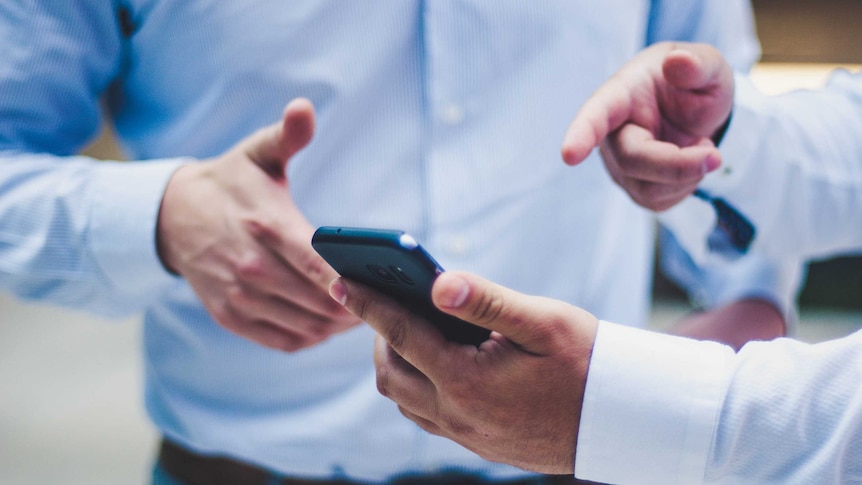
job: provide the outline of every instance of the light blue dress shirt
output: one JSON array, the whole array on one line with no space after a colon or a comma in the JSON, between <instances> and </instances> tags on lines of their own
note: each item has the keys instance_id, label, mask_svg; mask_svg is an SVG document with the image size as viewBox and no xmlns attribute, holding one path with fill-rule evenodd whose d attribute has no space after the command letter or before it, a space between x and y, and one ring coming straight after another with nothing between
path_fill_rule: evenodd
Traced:
<instances>
[{"instance_id":1,"label":"light blue dress shirt","mask_svg":"<svg viewBox=\"0 0 862 485\"><path fill-rule=\"evenodd\" d=\"M154 247L155 222L164 185L178 164L219 155L251 131L277 120L286 102L300 95L311 99L319 112L315 141L288 165L292 194L311 224L389 227L410 231L446 268L471 270L517 290L566 300L605 318L640 325L646 322L652 268L654 220L614 185L597 157L576 168L565 167L558 153L565 128L587 95L645 44L664 39L697 40L716 44L740 67L748 67L758 53L748 4L741 0L406 1L318 1L128 0L120 2L3 2L0 6L0 286L22 297L110 315L145 312L146 407L157 428L176 441L199 452L223 453L290 475L378 480L396 475L454 469L500 477L524 473L502 465L487 463L450 441L423 433L375 391L371 329L362 326L292 355L269 350L237 337L213 323L188 285L163 270ZM98 162L74 155L98 132L101 100L105 102L121 144L132 163Z\"/></svg>"}]
</instances>

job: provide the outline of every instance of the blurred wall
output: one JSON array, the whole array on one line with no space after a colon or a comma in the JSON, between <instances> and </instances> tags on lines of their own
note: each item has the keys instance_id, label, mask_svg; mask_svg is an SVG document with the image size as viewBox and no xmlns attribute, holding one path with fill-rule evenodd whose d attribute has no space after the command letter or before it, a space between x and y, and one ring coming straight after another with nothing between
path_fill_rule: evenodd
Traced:
<instances>
[{"instance_id":1,"label":"blurred wall","mask_svg":"<svg viewBox=\"0 0 862 485\"><path fill-rule=\"evenodd\" d=\"M763 47L763 62L806 62L844 64L862 64L862 29L859 24L862 19L862 0L754 0L758 31Z\"/></svg>"}]
</instances>

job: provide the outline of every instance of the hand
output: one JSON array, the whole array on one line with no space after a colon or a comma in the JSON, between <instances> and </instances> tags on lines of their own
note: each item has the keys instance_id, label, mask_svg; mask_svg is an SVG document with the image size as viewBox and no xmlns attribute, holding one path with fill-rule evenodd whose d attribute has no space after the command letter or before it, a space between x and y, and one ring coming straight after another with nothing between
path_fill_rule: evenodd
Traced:
<instances>
[{"instance_id":1,"label":"hand","mask_svg":"<svg viewBox=\"0 0 862 485\"><path fill-rule=\"evenodd\" d=\"M674 324L667 332L672 334L702 340L711 340L727 344L737 351L750 341L757 340L771 340L786 335L786 324L783 315L774 304L766 300L752 297L734 301L714 309L706 311L690 313Z\"/></svg>"},{"instance_id":2,"label":"hand","mask_svg":"<svg viewBox=\"0 0 862 485\"><path fill-rule=\"evenodd\" d=\"M314 230L291 199L285 170L288 160L311 141L314 130L314 110L308 100L296 99L286 106L282 121L259 130L216 159L181 167L169 181L160 208L157 235L160 257L167 268L185 277L215 320L227 329L268 347L292 351L313 345L360 322L328 297L327 284L338 275L313 251L310 242Z\"/></svg>"},{"instance_id":3,"label":"hand","mask_svg":"<svg viewBox=\"0 0 862 485\"><path fill-rule=\"evenodd\" d=\"M598 144L609 174L638 204L656 211L666 210L692 193L704 175L720 166L721 156L711 138L728 122L732 106L734 86L732 70L716 49L704 44L660 43L647 48L635 57L595 92L583 106L567 130L562 147L562 157L570 165L579 164Z\"/></svg>"},{"instance_id":4,"label":"hand","mask_svg":"<svg viewBox=\"0 0 862 485\"><path fill-rule=\"evenodd\" d=\"M447 341L435 327L381 294L354 282L336 279L329 292L352 312L367 322L380 334L375 347L378 387L381 393L398 403L401 412L429 432L450 438L487 459L543 473L572 474L578 429L589 360L597 328L597 318L580 309L556 300L523 295L467 273L447 272L439 276L433 288L433 300L441 310L493 331L490 338L478 347Z\"/></svg>"}]
</instances>

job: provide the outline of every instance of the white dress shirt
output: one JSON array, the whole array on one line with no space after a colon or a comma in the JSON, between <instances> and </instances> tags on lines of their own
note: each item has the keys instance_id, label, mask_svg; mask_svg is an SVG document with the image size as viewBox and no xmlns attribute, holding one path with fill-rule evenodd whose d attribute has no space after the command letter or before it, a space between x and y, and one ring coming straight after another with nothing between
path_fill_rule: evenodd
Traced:
<instances>
[{"instance_id":1,"label":"white dress shirt","mask_svg":"<svg viewBox=\"0 0 862 485\"><path fill-rule=\"evenodd\" d=\"M862 484L862 331L835 341L812 345L788 339L748 343L737 355L727 346L660 335L602 321L591 360L576 454L576 477L618 484ZM739 206L759 227L753 251L808 258L862 250L862 76L840 72L821 92L801 91L778 97L765 97L739 76L733 119L721 147L727 171L710 176L704 187ZM702 219L704 212L696 200L674 209L666 222L699 229L680 232L694 254L707 261L711 256L703 241L711 226Z\"/></svg>"}]
</instances>

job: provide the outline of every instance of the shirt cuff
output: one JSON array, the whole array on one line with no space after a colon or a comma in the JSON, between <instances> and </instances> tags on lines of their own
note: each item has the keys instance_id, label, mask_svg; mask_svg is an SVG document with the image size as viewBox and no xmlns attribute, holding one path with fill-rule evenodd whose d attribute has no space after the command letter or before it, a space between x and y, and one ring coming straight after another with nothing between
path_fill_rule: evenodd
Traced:
<instances>
[{"instance_id":1,"label":"shirt cuff","mask_svg":"<svg viewBox=\"0 0 862 485\"><path fill-rule=\"evenodd\" d=\"M180 279L166 270L158 256L156 245L156 227L160 205L166 185L176 169L190 160L180 159L172 159L142 162L101 162L105 165L99 168L92 187L93 195L89 235L91 248L96 261L109 282L121 293L137 296L153 295L176 283Z\"/></svg>"},{"instance_id":2,"label":"shirt cuff","mask_svg":"<svg viewBox=\"0 0 862 485\"><path fill-rule=\"evenodd\" d=\"M699 187L709 194L722 197L748 218L758 231L751 248L759 247L761 213L764 205L779 202L765 202L762 196L762 180L751 174L758 169L761 138L752 134L765 133L774 118L774 106L769 98L761 93L747 77L737 74L735 78L735 92L733 115L719 148L722 154L722 165L718 170L706 175ZM688 198L658 216L661 223L672 230L681 244L699 265L704 265L721 256L712 253L708 246L709 236L716 224L716 217L713 209L708 202L692 197Z\"/></svg>"},{"instance_id":3,"label":"shirt cuff","mask_svg":"<svg viewBox=\"0 0 862 485\"><path fill-rule=\"evenodd\" d=\"M804 266L800 261L788 259L781 261L759 252L751 252L733 261L719 261L715 264L697 265L689 255L682 249L674 236L668 232L663 232L660 239L661 247L661 265L663 272L689 294L692 304L697 308L711 309L746 298L758 298L768 301L782 313L788 334L794 334L797 319L796 304L796 295L801 284Z\"/></svg>"},{"instance_id":4,"label":"shirt cuff","mask_svg":"<svg viewBox=\"0 0 862 485\"><path fill-rule=\"evenodd\" d=\"M600 324L591 359L582 410L575 460L575 474L577 478L606 483L680 484L699 483L703 480L707 461L721 408L732 374L734 353L731 348L714 342L697 341L604 322Z\"/></svg>"}]
</instances>

